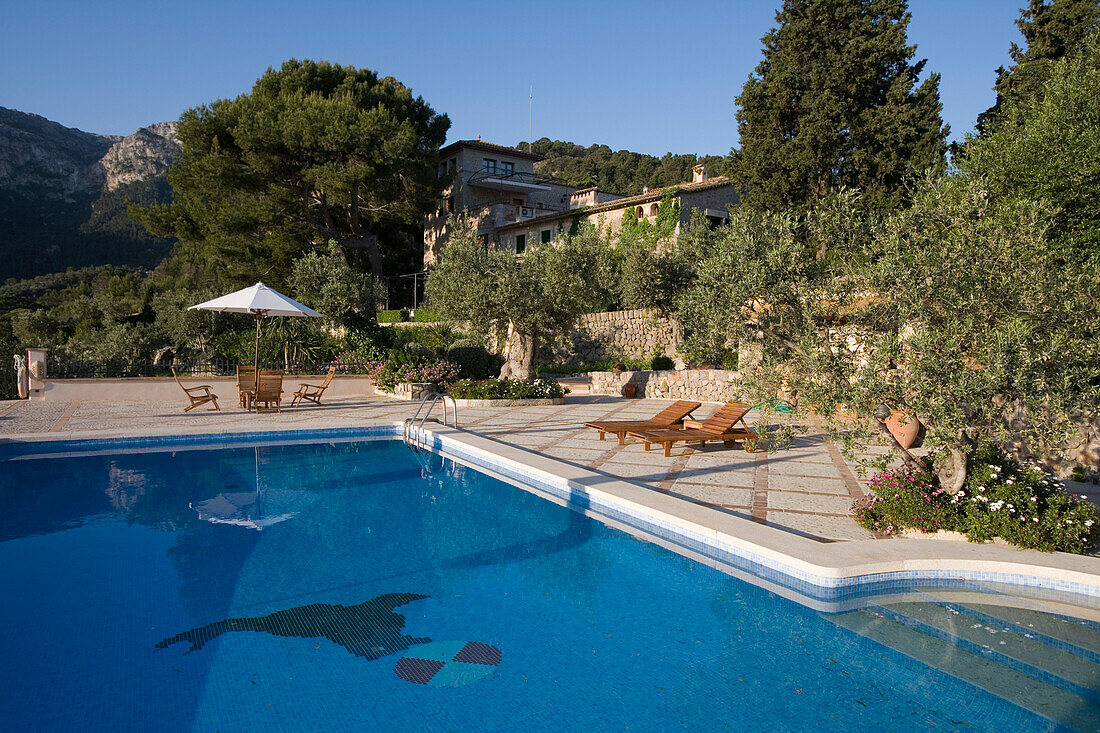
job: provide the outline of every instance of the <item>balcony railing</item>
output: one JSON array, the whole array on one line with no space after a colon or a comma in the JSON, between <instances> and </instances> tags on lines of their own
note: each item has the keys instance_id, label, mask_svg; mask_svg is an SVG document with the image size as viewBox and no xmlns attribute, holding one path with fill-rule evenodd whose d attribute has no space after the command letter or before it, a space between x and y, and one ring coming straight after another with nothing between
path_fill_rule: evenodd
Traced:
<instances>
[{"instance_id":1,"label":"balcony railing","mask_svg":"<svg viewBox=\"0 0 1100 733\"><path fill-rule=\"evenodd\" d=\"M522 184L543 186L562 183L559 179L527 172L515 171L507 172L499 168L492 170L482 169L472 173L467 179L467 185L481 185L517 183Z\"/></svg>"}]
</instances>

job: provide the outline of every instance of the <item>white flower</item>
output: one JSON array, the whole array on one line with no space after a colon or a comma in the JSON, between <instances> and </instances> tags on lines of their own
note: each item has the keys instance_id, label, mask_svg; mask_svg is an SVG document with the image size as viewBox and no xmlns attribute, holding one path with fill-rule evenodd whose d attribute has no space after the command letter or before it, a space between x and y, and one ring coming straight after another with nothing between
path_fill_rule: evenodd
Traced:
<instances>
[{"instance_id":1,"label":"white flower","mask_svg":"<svg viewBox=\"0 0 1100 733\"><path fill-rule=\"evenodd\" d=\"M1090 527L1094 524L1093 520L1086 520L1084 523L1086 527Z\"/></svg>"},{"instance_id":2,"label":"white flower","mask_svg":"<svg viewBox=\"0 0 1100 733\"><path fill-rule=\"evenodd\" d=\"M1038 521L1039 523L1039 518L1037 517L1033 517L1032 521L1037 523Z\"/></svg>"},{"instance_id":3,"label":"white flower","mask_svg":"<svg viewBox=\"0 0 1100 733\"><path fill-rule=\"evenodd\" d=\"M993 511L997 511L1004 506L1004 500L999 500L989 505L989 509Z\"/></svg>"}]
</instances>

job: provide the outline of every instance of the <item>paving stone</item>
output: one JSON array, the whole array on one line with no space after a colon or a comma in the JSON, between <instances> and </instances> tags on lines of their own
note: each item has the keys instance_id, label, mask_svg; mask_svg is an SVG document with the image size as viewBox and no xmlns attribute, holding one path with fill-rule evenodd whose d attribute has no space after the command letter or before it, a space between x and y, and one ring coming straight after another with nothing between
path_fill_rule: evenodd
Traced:
<instances>
[{"instance_id":1,"label":"paving stone","mask_svg":"<svg viewBox=\"0 0 1100 733\"><path fill-rule=\"evenodd\" d=\"M752 489L702 485L693 485L677 482L670 491L671 495L684 497L703 502L719 505L733 505L741 507L751 507L753 493Z\"/></svg>"},{"instance_id":2,"label":"paving stone","mask_svg":"<svg viewBox=\"0 0 1100 733\"><path fill-rule=\"evenodd\" d=\"M666 478L669 466L656 466L631 463L622 463L615 461L608 461L600 465L597 470L601 472L636 482L640 482L655 486Z\"/></svg>"},{"instance_id":3,"label":"paving stone","mask_svg":"<svg viewBox=\"0 0 1100 733\"><path fill-rule=\"evenodd\" d=\"M773 474L769 472L769 491L796 491L826 493L840 495L846 497L850 496L846 484L842 479L818 477L789 476L781 474Z\"/></svg>"},{"instance_id":4,"label":"paving stone","mask_svg":"<svg viewBox=\"0 0 1100 733\"><path fill-rule=\"evenodd\" d=\"M767 462L769 474L783 475L788 474L808 476L820 476L828 478L842 478L839 468L834 465L796 461L787 461L771 459Z\"/></svg>"},{"instance_id":5,"label":"paving stone","mask_svg":"<svg viewBox=\"0 0 1100 733\"><path fill-rule=\"evenodd\" d=\"M853 500L847 496L830 496L777 491L776 492L768 491L768 509L789 509L822 513L848 515Z\"/></svg>"},{"instance_id":6,"label":"paving stone","mask_svg":"<svg viewBox=\"0 0 1100 733\"><path fill-rule=\"evenodd\" d=\"M755 469L747 470L724 470L709 468L699 468L689 467L680 472L677 481L677 485L681 482L695 484L700 484L721 486L726 485L750 488L754 486L755 476Z\"/></svg>"},{"instance_id":7,"label":"paving stone","mask_svg":"<svg viewBox=\"0 0 1100 733\"><path fill-rule=\"evenodd\" d=\"M874 539L874 535L861 527L852 520L814 515L776 512L768 511L767 526L790 530L811 537L833 540L855 540Z\"/></svg>"}]
</instances>

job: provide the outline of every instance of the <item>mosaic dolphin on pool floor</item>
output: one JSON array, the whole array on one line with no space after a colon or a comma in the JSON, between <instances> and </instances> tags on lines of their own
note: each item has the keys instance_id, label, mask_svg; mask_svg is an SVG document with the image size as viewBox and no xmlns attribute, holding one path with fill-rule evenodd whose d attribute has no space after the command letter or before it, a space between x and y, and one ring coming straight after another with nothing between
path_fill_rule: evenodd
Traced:
<instances>
[{"instance_id":1,"label":"mosaic dolphin on pool floor","mask_svg":"<svg viewBox=\"0 0 1100 733\"><path fill-rule=\"evenodd\" d=\"M412 637L399 633L407 621L403 615L394 612L394 608L429 596L409 593L388 593L354 606L323 604L312 604L279 611L260 617L233 618L215 622L186 631L158 642L155 646L158 650L186 640L191 646L189 652L200 649L207 643L225 633L235 631L249 631L264 632L279 636L309 638L325 638L344 647L353 655L372 660L407 649L412 645L428 643L432 639L425 637Z\"/></svg>"}]
</instances>

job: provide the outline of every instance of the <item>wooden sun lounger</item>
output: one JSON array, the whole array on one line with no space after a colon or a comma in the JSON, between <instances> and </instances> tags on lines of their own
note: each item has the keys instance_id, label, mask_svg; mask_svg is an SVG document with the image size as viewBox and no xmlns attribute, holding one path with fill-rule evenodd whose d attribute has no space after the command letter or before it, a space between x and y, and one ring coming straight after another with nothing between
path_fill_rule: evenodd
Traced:
<instances>
[{"instance_id":1,"label":"wooden sun lounger","mask_svg":"<svg viewBox=\"0 0 1100 733\"><path fill-rule=\"evenodd\" d=\"M180 380L173 367L169 367L173 376L190 401L190 405L183 412L187 412L196 407L209 402L213 403L215 409L220 411L217 401L217 395L213 394L209 385L201 385L189 388L184 386Z\"/></svg>"},{"instance_id":2,"label":"wooden sun lounger","mask_svg":"<svg viewBox=\"0 0 1100 733\"><path fill-rule=\"evenodd\" d=\"M632 431L677 427L681 425L683 420L702 404L698 402L680 400L667 407L652 418L645 420L623 421L597 421L585 423L585 427L596 429L599 433L599 439L603 440L606 433L612 433L617 436L619 445L624 445L626 434Z\"/></svg>"},{"instance_id":3,"label":"wooden sun lounger","mask_svg":"<svg viewBox=\"0 0 1100 733\"><path fill-rule=\"evenodd\" d=\"M678 442L704 443L717 440L723 441L727 447L732 447L735 441L756 440L757 436L744 421L745 415L752 407L742 402L728 402L706 421L686 424L684 429L654 429L628 432L630 436L641 439L644 443L644 447L647 452L652 444L663 444L665 456L670 456L671 446ZM748 452L754 452L746 445L744 449ZM734 427L740 422L743 427Z\"/></svg>"},{"instance_id":4,"label":"wooden sun lounger","mask_svg":"<svg viewBox=\"0 0 1100 733\"><path fill-rule=\"evenodd\" d=\"M237 387L240 407L247 407L247 402L248 394L255 390L256 384L256 370L255 366L237 366Z\"/></svg>"},{"instance_id":5,"label":"wooden sun lounger","mask_svg":"<svg viewBox=\"0 0 1100 733\"><path fill-rule=\"evenodd\" d=\"M294 392L291 407L295 407L303 400L309 400L321 406L320 398L331 382L336 372L337 368L334 366L329 368L327 375L321 384L300 383L299 389Z\"/></svg>"},{"instance_id":6,"label":"wooden sun lounger","mask_svg":"<svg viewBox=\"0 0 1100 733\"><path fill-rule=\"evenodd\" d=\"M282 370L260 370L258 380L258 387L248 395L248 403L250 408L254 406L258 413L261 402L269 408L273 402L277 410L281 412L281 405L282 383L284 374Z\"/></svg>"}]
</instances>

